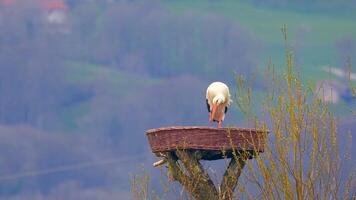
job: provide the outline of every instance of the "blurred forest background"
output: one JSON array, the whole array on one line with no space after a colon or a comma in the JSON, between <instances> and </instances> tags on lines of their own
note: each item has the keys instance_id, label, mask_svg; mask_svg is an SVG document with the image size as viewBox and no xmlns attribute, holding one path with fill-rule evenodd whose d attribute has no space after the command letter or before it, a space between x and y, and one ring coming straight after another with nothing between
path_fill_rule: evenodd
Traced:
<instances>
[{"instance_id":1,"label":"blurred forest background","mask_svg":"<svg viewBox=\"0 0 356 200\"><path fill-rule=\"evenodd\" d=\"M355 68L351 65L350 83L347 78L347 62L352 63L356 56L356 2L343 0L329 2L322 0L301 1L285 0L260 0L238 1L227 0L187 1L169 0L165 1L105 0L0 0L0 199L131 199L129 173L133 173L143 164L150 167L155 158L151 153L144 133L146 129L175 125L209 125L205 102L205 89L211 81L219 80L229 83L231 90L235 89L235 74L242 74L253 81L254 95L258 98L264 91L263 74L270 59L275 65L276 73L283 73L284 43L280 29L283 24L288 24L290 45L294 48L298 67L306 87L314 88L323 83L334 90L334 96L326 99L338 115L341 143L345 143L347 131L356 131L356 119L352 111L356 110L356 104L350 89L350 84L356 84ZM244 126L245 122L234 105L228 114L225 124ZM354 145L352 150L355 156L356 150Z\"/></svg>"}]
</instances>

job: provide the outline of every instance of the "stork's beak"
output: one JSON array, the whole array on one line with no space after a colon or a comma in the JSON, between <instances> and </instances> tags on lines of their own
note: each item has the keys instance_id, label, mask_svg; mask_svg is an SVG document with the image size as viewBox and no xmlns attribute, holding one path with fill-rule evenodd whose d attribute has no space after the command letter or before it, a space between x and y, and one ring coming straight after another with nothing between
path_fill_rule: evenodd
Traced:
<instances>
[{"instance_id":1,"label":"stork's beak","mask_svg":"<svg viewBox=\"0 0 356 200\"><path fill-rule=\"evenodd\" d=\"M211 114L212 120L215 115L217 107L217 104L213 104L212 106L212 110Z\"/></svg>"}]
</instances>

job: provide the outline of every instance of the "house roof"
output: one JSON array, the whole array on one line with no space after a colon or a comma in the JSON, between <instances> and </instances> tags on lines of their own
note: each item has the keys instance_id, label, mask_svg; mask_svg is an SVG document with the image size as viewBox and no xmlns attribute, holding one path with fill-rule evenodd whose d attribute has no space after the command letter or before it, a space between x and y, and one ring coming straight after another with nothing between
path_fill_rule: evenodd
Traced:
<instances>
[{"instance_id":1,"label":"house roof","mask_svg":"<svg viewBox=\"0 0 356 200\"><path fill-rule=\"evenodd\" d=\"M68 9L67 5L64 0L37 0L38 3L41 8L46 11L61 10L66 10ZM0 0L0 4L4 6L10 6L20 1L14 0Z\"/></svg>"},{"instance_id":2,"label":"house roof","mask_svg":"<svg viewBox=\"0 0 356 200\"><path fill-rule=\"evenodd\" d=\"M41 7L45 10L49 11L58 10L67 10L68 7L67 7L66 3L62 0L40 0Z\"/></svg>"}]
</instances>

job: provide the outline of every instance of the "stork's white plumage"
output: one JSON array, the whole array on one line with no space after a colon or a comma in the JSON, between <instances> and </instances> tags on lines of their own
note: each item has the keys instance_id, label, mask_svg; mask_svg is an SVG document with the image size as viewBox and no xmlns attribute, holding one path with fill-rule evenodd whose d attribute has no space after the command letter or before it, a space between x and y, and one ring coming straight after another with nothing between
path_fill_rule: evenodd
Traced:
<instances>
[{"instance_id":1,"label":"stork's white plumage","mask_svg":"<svg viewBox=\"0 0 356 200\"><path fill-rule=\"evenodd\" d=\"M222 126L222 121L223 121L225 117L225 113L227 112L229 106L232 101L230 97L229 89L227 85L221 82L213 82L208 86L206 94L206 102L209 113L209 118L210 122L214 121L218 122L218 127L221 128Z\"/></svg>"}]
</instances>

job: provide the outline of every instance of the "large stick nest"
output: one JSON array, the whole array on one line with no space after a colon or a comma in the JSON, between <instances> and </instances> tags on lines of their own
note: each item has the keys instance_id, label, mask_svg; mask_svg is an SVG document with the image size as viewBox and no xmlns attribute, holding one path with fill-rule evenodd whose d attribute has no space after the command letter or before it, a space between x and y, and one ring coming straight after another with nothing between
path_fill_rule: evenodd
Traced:
<instances>
[{"instance_id":1,"label":"large stick nest","mask_svg":"<svg viewBox=\"0 0 356 200\"><path fill-rule=\"evenodd\" d=\"M265 139L268 132L268 130L240 128L216 128L192 126L170 127L146 130L147 136L153 153L159 156L168 152L173 152L174 154L176 150L188 150L197 154L198 159L209 160L213 160L227 158L231 158L234 151L242 151L251 152L252 155L257 152L263 152L264 150Z\"/></svg>"}]
</instances>

